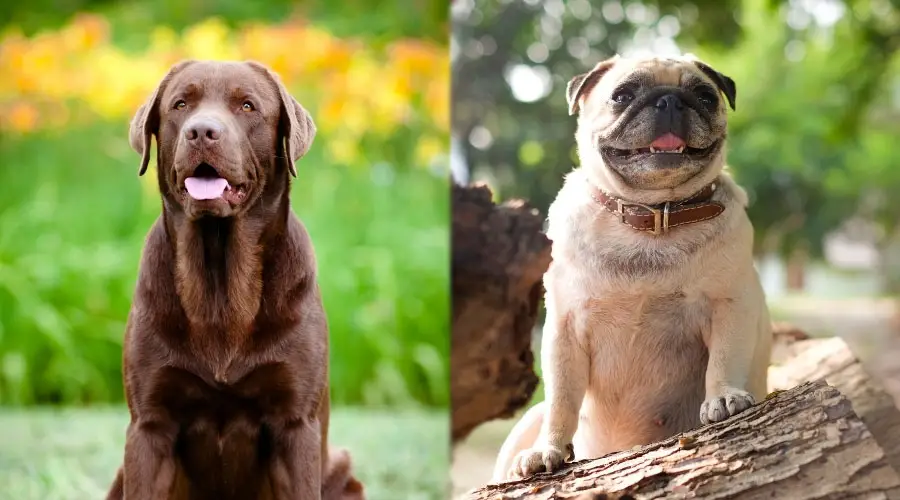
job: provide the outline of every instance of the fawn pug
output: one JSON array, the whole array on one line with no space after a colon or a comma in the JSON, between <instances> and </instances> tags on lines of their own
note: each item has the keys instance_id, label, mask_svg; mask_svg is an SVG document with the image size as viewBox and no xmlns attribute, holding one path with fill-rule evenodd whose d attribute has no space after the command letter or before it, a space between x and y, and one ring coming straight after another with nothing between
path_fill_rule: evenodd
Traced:
<instances>
[{"instance_id":1,"label":"fawn pug","mask_svg":"<svg viewBox=\"0 0 900 500\"><path fill-rule=\"evenodd\" d=\"M566 89L570 114L578 114L576 140L582 166L570 173L548 213L553 262L544 277L546 314L541 353L546 400L530 409L514 427L501 449L494 472L494 482L559 469L570 453L577 459L591 458L659 440L704 424L721 421L744 410L765 396L772 330L763 290L752 260L752 226L745 211L747 195L724 170L727 108L734 108L736 93L734 81L693 57L628 59L617 56L572 79Z\"/></svg>"}]
</instances>

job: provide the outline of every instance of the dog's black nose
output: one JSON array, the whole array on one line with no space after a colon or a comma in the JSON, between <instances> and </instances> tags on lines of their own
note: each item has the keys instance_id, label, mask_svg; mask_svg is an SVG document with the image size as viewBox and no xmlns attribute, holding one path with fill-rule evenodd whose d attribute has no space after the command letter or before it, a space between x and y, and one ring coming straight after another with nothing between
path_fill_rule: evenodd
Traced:
<instances>
[{"instance_id":1,"label":"dog's black nose","mask_svg":"<svg viewBox=\"0 0 900 500\"><path fill-rule=\"evenodd\" d=\"M214 142L220 139L225 129L224 124L212 118L196 118L189 123L185 130L185 138L190 141L195 141L199 139L208 142Z\"/></svg>"},{"instance_id":2,"label":"dog's black nose","mask_svg":"<svg viewBox=\"0 0 900 500\"><path fill-rule=\"evenodd\" d=\"M672 133L680 137L685 137L686 126L685 119L688 114L684 112L685 108L685 104L675 93L670 93L662 96L657 99L653 106L655 109L655 132L657 137L668 133Z\"/></svg>"},{"instance_id":3,"label":"dog's black nose","mask_svg":"<svg viewBox=\"0 0 900 500\"><path fill-rule=\"evenodd\" d=\"M680 98L673 94L667 94L657 100L655 107L660 110L684 110L684 105Z\"/></svg>"}]
</instances>

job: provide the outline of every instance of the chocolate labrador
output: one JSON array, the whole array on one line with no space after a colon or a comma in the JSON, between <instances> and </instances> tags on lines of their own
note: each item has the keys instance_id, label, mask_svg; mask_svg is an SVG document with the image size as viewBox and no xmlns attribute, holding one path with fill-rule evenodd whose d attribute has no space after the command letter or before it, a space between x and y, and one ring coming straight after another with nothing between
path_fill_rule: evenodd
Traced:
<instances>
[{"instance_id":1,"label":"chocolate labrador","mask_svg":"<svg viewBox=\"0 0 900 500\"><path fill-rule=\"evenodd\" d=\"M123 366L125 393L131 416L122 465L107 498L134 500L185 499L363 499L363 487L351 474L348 452L328 448L329 401L327 324L316 279L316 262L308 233L289 207L290 177L296 175L294 163L308 151L316 129L308 112L290 96L275 74L257 62L184 61L174 66L131 121L130 144L141 156L140 175L148 168L152 135L157 137L158 182L163 210L147 237L124 341Z\"/></svg>"}]
</instances>

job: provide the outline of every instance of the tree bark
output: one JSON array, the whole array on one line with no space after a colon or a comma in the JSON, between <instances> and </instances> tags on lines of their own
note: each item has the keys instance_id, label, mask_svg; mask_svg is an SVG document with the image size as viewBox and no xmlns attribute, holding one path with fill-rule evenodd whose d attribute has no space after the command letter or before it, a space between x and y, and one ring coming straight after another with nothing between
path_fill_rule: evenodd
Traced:
<instances>
[{"instance_id":1,"label":"tree bark","mask_svg":"<svg viewBox=\"0 0 900 500\"><path fill-rule=\"evenodd\" d=\"M888 229L890 233L878 244L879 261L878 270L882 278L882 293L890 295L900 294L900 223Z\"/></svg>"},{"instance_id":2,"label":"tree bark","mask_svg":"<svg viewBox=\"0 0 900 500\"><path fill-rule=\"evenodd\" d=\"M553 474L539 474L527 479L482 487L463 497L471 500L492 499L625 499L686 498L799 499L900 498L900 475L887 463L883 452L865 425L853 411L850 401L820 379L774 395L744 412L723 422L706 426L657 443L591 460L577 462Z\"/></svg>"},{"instance_id":3,"label":"tree bark","mask_svg":"<svg viewBox=\"0 0 900 500\"><path fill-rule=\"evenodd\" d=\"M801 244L794 248L787 259L785 271L786 285L787 290L795 292L801 292L805 289L806 273L808 261L808 251L805 245Z\"/></svg>"},{"instance_id":4,"label":"tree bark","mask_svg":"<svg viewBox=\"0 0 900 500\"><path fill-rule=\"evenodd\" d=\"M809 380L824 380L833 386L852 403L854 411L866 426L885 454L885 459L896 471L900 472L900 412L893 397L885 391L881 385L869 376L862 365L842 339L836 337L832 338L804 340L786 345L781 352L773 350L773 363L769 371L770 390L788 388Z\"/></svg>"},{"instance_id":5,"label":"tree bark","mask_svg":"<svg viewBox=\"0 0 900 500\"><path fill-rule=\"evenodd\" d=\"M479 424L498 417L509 417L529 401L539 382L534 372L531 338L543 292L542 277L550 262L550 241L542 232L542 218L526 202L517 200L496 205L492 202L490 189L482 185L463 187L454 185L452 193L452 288L453 298L451 364L452 441L460 440Z\"/></svg>"}]
</instances>

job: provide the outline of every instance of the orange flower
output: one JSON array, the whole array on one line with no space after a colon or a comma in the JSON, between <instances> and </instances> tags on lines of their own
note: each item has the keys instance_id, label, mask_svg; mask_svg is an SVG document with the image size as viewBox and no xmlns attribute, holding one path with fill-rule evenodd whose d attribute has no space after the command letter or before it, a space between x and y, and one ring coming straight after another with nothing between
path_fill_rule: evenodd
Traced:
<instances>
[{"instance_id":1,"label":"orange flower","mask_svg":"<svg viewBox=\"0 0 900 500\"><path fill-rule=\"evenodd\" d=\"M103 18L97 15L81 13L75 16L70 25L63 30L62 34L64 46L73 50L86 50L100 45L108 40L109 34L109 23Z\"/></svg>"},{"instance_id":2,"label":"orange flower","mask_svg":"<svg viewBox=\"0 0 900 500\"><path fill-rule=\"evenodd\" d=\"M445 78L439 76L433 79L426 92L425 99L425 105L436 126L442 131L449 132L450 126L450 84L449 75Z\"/></svg>"},{"instance_id":3,"label":"orange flower","mask_svg":"<svg viewBox=\"0 0 900 500\"><path fill-rule=\"evenodd\" d=\"M7 120L10 128L18 132L25 133L30 132L36 129L39 117L37 109L31 104L23 102L13 104L7 113Z\"/></svg>"},{"instance_id":4,"label":"orange flower","mask_svg":"<svg viewBox=\"0 0 900 500\"><path fill-rule=\"evenodd\" d=\"M343 162L365 161L358 146L362 139L387 137L408 126L411 117L424 122L422 129L444 134L449 129L449 55L447 47L422 40L398 40L379 51L361 39L343 38L301 20L274 26L255 23L234 31L217 18L204 20L180 34L165 26L156 27L151 34L149 47L142 53L127 53L111 43L108 21L97 15L78 15L62 29L28 38L9 30L0 40L0 102L16 104L0 124L0 130L7 128L26 133L41 127L76 126L92 118L126 119L149 94L170 65L184 58L219 59L255 59L271 67L291 90L314 111L321 130L328 133L329 147ZM432 155L441 139L434 137L418 145L421 157ZM61 117L53 120L42 119L47 116Z\"/></svg>"}]
</instances>

